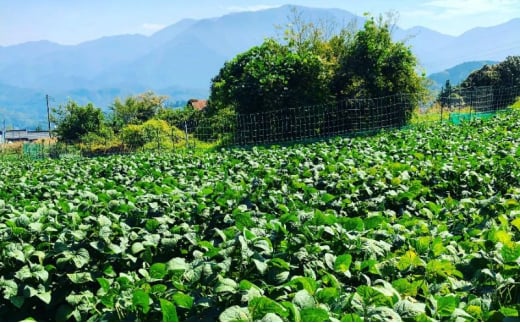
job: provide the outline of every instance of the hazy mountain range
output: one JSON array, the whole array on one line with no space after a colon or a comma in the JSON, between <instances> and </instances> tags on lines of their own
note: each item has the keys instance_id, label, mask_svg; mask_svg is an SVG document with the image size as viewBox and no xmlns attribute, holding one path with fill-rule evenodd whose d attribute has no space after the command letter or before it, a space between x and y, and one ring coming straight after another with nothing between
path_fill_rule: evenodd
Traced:
<instances>
[{"instance_id":1,"label":"hazy mountain range","mask_svg":"<svg viewBox=\"0 0 520 323\"><path fill-rule=\"evenodd\" d=\"M0 47L0 117L15 127L46 125L45 93L52 97L51 106L62 104L69 98L81 104L91 102L102 108L107 108L117 96L122 97L150 90L169 96L172 101L182 101L194 97L207 97L211 80L227 60L261 42L267 37L281 37L283 26L287 24L292 6L283 6L278 8L252 12L235 13L212 19L182 20L148 37L140 35L125 35L106 37L72 46L58 44L47 41L30 42L14 46ZM392 36L397 40L404 40L413 50L427 74L438 73L463 62L474 61L502 61L506 56L518 53L520 49L520 19L515 19L497 26L473 29L457 37L447 35L422 27L407 29L396 28ZM343 10L298 7L304 18L316 21L333 21L340 26L354 21L361 27L365 19Z\"/></svg>"}]
</instances>

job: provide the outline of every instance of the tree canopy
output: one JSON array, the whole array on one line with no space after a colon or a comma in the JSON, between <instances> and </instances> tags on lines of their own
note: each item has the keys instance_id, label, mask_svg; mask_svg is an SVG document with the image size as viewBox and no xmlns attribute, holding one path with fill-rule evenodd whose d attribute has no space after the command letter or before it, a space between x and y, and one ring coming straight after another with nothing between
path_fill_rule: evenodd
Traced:
<instances>
[{"instance_id":1,"label":"tree canopy","mask_svg":"<svg viewBox=\"0 0 520 323\"><path fill-rule=\"evenodd\" d=\"M226 63L212 82L210 101L217 109L233 106L238 113L252 113L278 109L282 107L294 107L313 104L326 100L329 95L326 79L326 71L318 56L309 51L295 52L272 39L267 39L263 44L252 48L244 53L240 54L231 61Z\"/></svg>"},{"instance_id":2,"label":"tree canopy","mask_svg":"<svg viewBox=\"0 0 520 323\"><path fill-rule=\"evenodd\" d=\"M332 34L333 28L328 28L312 23L304 22L300 15L294 13L293 22L285 33L283 41L268 38L261 44L239 55L224 65L217 76L212 80L210 100L210 114L214 114L225 108L230 108L241 114L247 114L283 110L355 98L378 98L398 94L405 94L406 100L398 114L402 120L396 120L397 124L404 124L411 116L411 111L427 93L425 78L424 74L418 74L418 63L410 48L403 43L392 41L390 23L381 19L368 18L362 30L354 31L351 25Z\"/></svg>"},{"instance_id":3,"label":"tree canopy","mask_svg":"<svg viewBox=\"0 0 520 323\"><path fill-rule=\"evenodd\" d=\"M70 101L65 105L53 110L52 122L56 124L55 132L60 140L67 142L77 142L85 135L89 133L99 133L102 129L104 120L104 116L101 110L95 107L90 103L84 106L78 105L75 101Z\"/></svg>"}]
</instances>

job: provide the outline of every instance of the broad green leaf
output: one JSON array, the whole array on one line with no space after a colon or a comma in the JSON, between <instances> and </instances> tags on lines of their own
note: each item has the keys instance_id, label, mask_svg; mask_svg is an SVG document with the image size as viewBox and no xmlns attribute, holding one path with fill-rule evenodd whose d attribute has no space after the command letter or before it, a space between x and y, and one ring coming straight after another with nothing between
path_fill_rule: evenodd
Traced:
<instances>
[{"instance_id":1,"label":"broad green leaf","mask_svg":"<svg viewBox=\"0 0 520 323\"><path fill-rule=\"evenodd\" d=\"M501 254L504 261L504 262L509 263L515 263L518 259L520 256L520 244L516 243L512 243L504 245L503 245L501 249Z\"/></svg>"},{"instance_id":2,"label":"broad green leaf","mask_svg":"<svg viewBox=\"0 0 520 323\"><path fill-rule=\"evenodd\" d=\"M458 297L454 296L442 296L440 297L436 297L437 305L436 310L437 314L441 317L450 317L458 306L460 301Z\"/></svg>"},{"instance_id":3,"label":"broad green leaf","mask_svg":"<svg viewBox=\"0 0 520 323\"><path fill-rule=\"evenodd\" d=\"M234 280L227 278L222 278L220 279L219 280L219 284L216 286L215 291L217 293L234 293L237 291L238 285Z\"/></svg>"},{"instance_id":4,"label":"broad green leaf","mask_svg":"<svg viewBox=\"0 0 520 323\"><path fill-rule=\"evenodd\" d=\"M399 261L397 264L397 268L401 271L405 271L411 269L413 269L417 267L424 266L424 264L421 258L412 250L407 250L404 255L400 257Z\"/></svg>"},{"instance_id":5,"label":"broad green leaf","mask_svg":"<svg viewBox=\"0 0 520 323\"><path fill-rule=\"evenodd\" d=\"M144 245L140 242L134 242L131 247L131 251L133 255L137 254L145 249Z\"/></svg>"},{"instance_id":6,"label":"broad green leaf","mask_svg":"<svg viewBox=\"0 0 520 323\"><path fill-rule=\"evenodd\" d=\"M67 274L67 277L75 284L82 284L93 281L93 279L90 272L80 272L82 273L77 273Z\"/></svg>"},{"instance_id":7,"label":"broad green leaf","mask_svg":"<svg viewBox=\"0 0 520 323\"><path fill-rule=\"evenodd\" d=\"M87 250L83 248L82 248L75 252L74 253L72 260L75 265L78 269L83 267L84 266L89 263L90 259L90 256Z\"/></svg>"},{"instance_id":8,"label":"broad green leaf","mask_svg":"<svg viewBox=\"0 0 520 323\"><path fill-rule=\"evenodd\" d=\"M222 312L219 316L219 320L222 322L249 322L253 321L252 316L249 311L247 307L241 307L237 305L235 305L228 308Z\"/></svg>"},{"instance_id":9,"label":"broad green leaf","mask_svg":"<svg viewBox=\"0 0 520 323\"><path fill-rule=\"evenodd\" d=\"M363 320L358 314L354 313L347 313L349 314L344 314L341 318L341 322L363 322Z\"/></svg>"},{"instance_id":10,"label":"broad green leaf","mask_svg":"<svg viewBox=\"0 0 520 323\"><path fill-rule=\"evenodd\" d=\"M9 299L14 296L18 295L18 287L17 283L13 280L12 279L6 280L2 278L0 278L0 287L3 293L5 299Z\"/></svg>"},{"instance_id":11,"label":"broad green leaf","mask_svg":"<svg viewBox=\"0 0 520 323\"><path fill-rule=\"evenodd\" d=\"M325 287L327 288L320 289L316 294L316 298L319 302L331 305L336 301L339 299L340 294L338 289L334 287Z\"/></svg>"},{"instance_id":12,"label":"broad green leaf","mask_svg":"<svg viewBox=\"0 0 520 323\"><path fill-rule=\"evenodd\" d=\"M364 219L364 225L365 229L369 230L372 229L376 229L380 227L385 221L384 217L380 216L371 216Z\"/></svg>"},{"instance_id":13,"label":"broad green leaf","mask_svg":"<svg viewBox=\"0 0 520 323\"><path fill-rule=\"evenodd\" d=\"M52 299L52 296L50 291L44 291L46 292L41 292L35 295L40 299L40 300L46 304L50 304Z\"/></svg>"},{"instance_id":14,"label":"broad green leaf","mask_svg":"<svg viewBox=\"0 0 520 323\"><path fill-rule=\"evenodd\" d=\"M134 291L132 297L132 304L137 308L141 310L145 314L149 312L150 308L150 298L149 294L144 291L139 289Z\"/></svg>"},{"instance_id":15,"label":"broad green leaf","mask_svg":"<svg viewBox=\"0 0 520 323\"><path fill-rule=\"evenodd\" d=\"M267 271L268 267L268 264L266 260L264 260L253 258L253 263L254 261L255 266L259 272L259 273L263 275Z\"/></svg>"},{"instance_id":16,"label":"broad green leaf","mask_svg":"<svg viewBox=\"0 0 520 323\"><path fill-rule=\"evenodd\" d=\"M352 262L352 255L348 254L345 254L338 256L335 261L334 266L335 271L343 273L345 273L349 271L350 266Z\"/></svg>"},{"instance_id":17,"label":"broad green leaf","mask_svg":"<svg viewBox=\"0 0 520 323\"><path fill-rule=\"evenodd\" d=\"M15 307L20 309L24 304L26 298L23 296L11 296L9 300Z\"/></svg>"},{"instance_id":18,"label":"broad green leaf","mask_svg":"<svg viewBox=\"0 0 520 323\"><path fill-rule=\"evenodd\" d=\"M520 217L518 217L511 221L511 224L518 230L520 230Z\"/></svg>"},{"instance_id":19,"label":"broad green leaf","mask_svg":"<svg viewBox=\"0 0 520 323\"><path fill-rule=\"evenodd\" d=\"M329 203L336 199L336 196L333 195L328 193L325 193L321 195L321 201L325 203Z\"/></svg>"},{"instance_id":20,"label":"broad green leaf","mask_svg":"<svg viewBox=\"0 0 520 323\"><path fill-rule=\"evenodd\" d=\"M282 305L271 299L267 297L263 296L262 297L258 297L251 300L248 305L249 312L251 313L253 320L259 320L263 317L268 313L273 313L278 315L283 318L288 316L288 311Z\"/></svg>"},{"instance_id":21,"label":"broad green leaf","mask_svg":"<svg viewBox=\"0 0 520 323\"><path fill-rule=\"evenodd\" d=\"M176 309L174 304L167 300L161 298L160 300L159 298L161 308L162 316L162 321L165 322L179 322L179 321Z\"/></svg>"},{"instance_id":22,"label":"broad green leaf","mask_svg":"<svg viewBox=\"0 0 520 323\"><path fill-rule=\"evenodd\" d=\"M296 293L293 299L293 303L301 309L312 307L313 307L317 304L316 303L314 299L309 293L309 292L304 289L305 290L301 290Z\"/></svg>"},{"instance_id":23,"label":"broad green leaf","mask_svg":"<svg viewBox=\"0 0 520 323\"><path fill-rule=\"evenodd\" d=\"M181 292L178 292L173 295L173 300L177 306L178 307L186 309L191 309L193 305L194 301L193 297L192 297Z\"/></svg>"},{"instance_id":24,"label":"broad green leaf","mask_svg":"<svg viewBox=\"0 0 520 323\"><path fill-rule=\"evenodd\" d=\"M318 285L315 279L308 277L294 277L287 285L291 286L292 287L296 287L296 290L301 290L303 289L307 291L310 295L314 295Z\"/></svg>"},{"instance_id":25,"label":"broad green leaf","mask_svg":"<svg viewBox=\"0 0 520 323\"><path fill-rule=\"evenodd\" d=\"M284 320L280 317L277 315L273 313L268 313L259 321L264 322L284 322Z\"/></svg>"},{"instance_id":26,"label":"broad green leaf","mask_svg":"<svg viewBox=\"0 0 520 323\"><path fill-rule=\"evenodd\" d=\"M167 272L167 268L166 264L162 263L155 263L151 265L149 271L150 277L154 279L163 279L165 275L166 277Z\"/></svg>"},{"instance_id":27,"label":"broad green leaf","mask_svg":"<svg viewBox=\"0 0 520 323\"><path fill-rule=\"evenodd\" d=\"M106 279L101 277L96 279L105 293L108 293L110 289L110 282Z\"/></svg>"},{"instance_id":28,"label":"broad green leaf","mask_svg":"<svg viewBox=\"0 0 520 323\"><path fill-rule=\"evenodd\" d=\"M168 260L167 266L168 270L177 271L185 271L189 269L189 267L188 265L183 258L177 258L179 257L175 258L174 258L169 261Z\"/></svg>"},{"instance_id":29,"label":"broad green leaf","mask_svg":"<svg viewBox=\"0 0 520 323\"><path fill-rule=\"evenodd\" d=\"M329 314L325 309L319 308L305 308L300 311L301 319L302 322L325 322L330 320L330 318Z\"/></svg>"}]
</instances>

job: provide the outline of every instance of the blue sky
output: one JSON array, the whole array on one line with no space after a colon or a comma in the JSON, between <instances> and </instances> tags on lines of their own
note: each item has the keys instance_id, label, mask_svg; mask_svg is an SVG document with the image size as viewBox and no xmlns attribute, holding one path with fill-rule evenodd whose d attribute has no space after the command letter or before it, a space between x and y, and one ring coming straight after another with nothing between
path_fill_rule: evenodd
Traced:
<instances>
[{"instance_id":1,"label":"blue sky","mask_svg":"<svg viewBox=\"0 0 520 323\"><path fill-rule=\"evenodd\" d=\"M359 15L368 12L375 15L393 10L399 13L398 25L404 28L420 25L451 35L458 35L476 26L489 26L503 23L511 19L520 17L520 0L401 0L397 1L383 0L270 0L110 0L0 0L0 45L3 46L44 39L63 44L74 44L110 35L138 33L148 35L166 26L185 18L202 18L217 17L231 12L263 9L288 4L293 4L314 7L340 8Z\"/></svg>"}]
</instances>

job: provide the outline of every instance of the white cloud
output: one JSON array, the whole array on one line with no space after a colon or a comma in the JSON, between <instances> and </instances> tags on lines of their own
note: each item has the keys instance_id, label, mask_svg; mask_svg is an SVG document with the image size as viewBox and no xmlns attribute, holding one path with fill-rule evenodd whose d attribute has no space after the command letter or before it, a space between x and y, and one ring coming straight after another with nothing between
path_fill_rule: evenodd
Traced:
<instances>
[{"instance_id":1,"label":"white cloud","mask_svg":"<svg viewBox=\"0 0 520 323\"><path fill-rule=\"evenodd\" d=\"M275 8L282 6L280 5L253 5L249 6L231 6L226 8L228 11L233 12L255 11L257 11Z\"/></svg>"},{"instance_id":2,"label":"white cloud","mask_svg":"<svg viewBox=\"0 0 520 323\"><path fill-rule=\"evenodd\" d=\"M166 27L166 25L162 24L149 23L145 23L140 26L147 31L152 32L154 32L162 29Z\"/></svg>"},{"instance_id":3,"label":"white cloud","mask_svg":"<svg viewBox=\"0 0 520 323\"><path fill-rule=\"evenodd\" d=\"M518 12L519 8L517 0L433 0L425 2L424 6L434 10L436 14L440 15L444 18L451 18L455 17L476 15L483 14L502 14L514 12Z\"/></svg>"}]
</instances>

